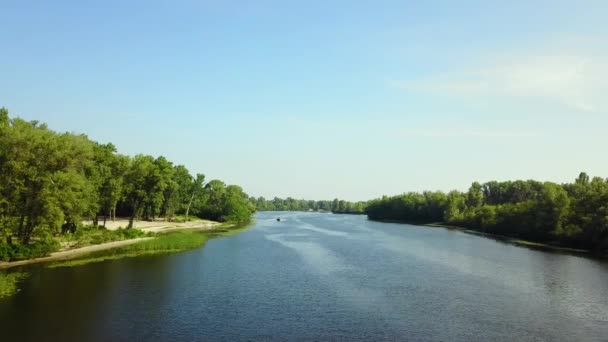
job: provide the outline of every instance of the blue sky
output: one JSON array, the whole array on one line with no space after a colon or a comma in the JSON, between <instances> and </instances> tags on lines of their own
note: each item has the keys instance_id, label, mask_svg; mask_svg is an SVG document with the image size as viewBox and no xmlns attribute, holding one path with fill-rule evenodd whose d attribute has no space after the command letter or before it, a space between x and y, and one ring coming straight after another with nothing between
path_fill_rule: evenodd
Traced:
<instances>
[{"instance_id":1,"label":"blue sky","mask_svg":"<svg viewBox=\"0 0 608 342\"><path fill-rule=\"evenodd\" d=\"M466 189L473 180L539 179L560 182L573 180L581 170L603 177L608 176L608 159L603 155L608 144L608 43L608 1L116 1L0 1L3 28L0 32L0 106L6 106L12 115L44 121L54 130L86 133L94 140L114 143L121 153L163 155L195 172L240 185L252 195L323 199L340 198L359 200L408 191Z\"/></svg>"}]
</instances>

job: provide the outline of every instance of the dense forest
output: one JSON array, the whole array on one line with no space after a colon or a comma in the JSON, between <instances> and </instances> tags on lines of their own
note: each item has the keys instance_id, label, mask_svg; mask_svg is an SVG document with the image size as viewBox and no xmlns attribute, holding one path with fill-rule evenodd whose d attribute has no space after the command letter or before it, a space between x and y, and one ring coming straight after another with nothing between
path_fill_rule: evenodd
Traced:
<instances>
[{"instance_id":1,"label":"dense forest","mask_svg":"<svg viewBox=\"0 0 608 342\"><path fill-rule=\"evenodd\" d=\"M482 184L474 182L467 192L452 191L448 193L438 192L408 193L391 197L385 197L368 202L366 213L370 219L381 220L392 220L413 223L429 223L440 222L488 233L520 238L538 242L543 242L602 251L608 250L608 180L597 177L591 178L584 171L573 183L560 184L530 180L526 181L489 182Z\"/></svg>"},{"instance_id":2,"label":"dense forest","mask_svg":"<svg viewBox=\"0 0 608 342\"><path fill-rule=\"evenodd\" d=\"M119 154L113 144L101 144L88 139L86 135L54 132L38 121L26 121L19 118L10 118L7 110L3 107L0 111L0 251L24 248L39 249L41 255L56 247L54 236L76 231L84 219L92 219L95 226L103 227L106 220L111 220L118 216L130 217L129 228L135 220L154 220L160 218L169 221L175 219L176 215L192 216L219 221L248 221L256 209L240 186L226 184L218 179L206 182L203 174L192 175L184 165L176 165L162 156L137 155L132 157Z\"/></svg>"},{"instance_id":3,"label":"dense forest","mask_svg":"<svg viewBox=\"0 0 608 342\"><path fill-rule=\"evenodd\" d=\"M366 202L351 202L343 200L335 199L333 201L325 200L316 201L312 200L294 199L290 197L284 199L276 197L272 200L268 200L263 197L255 198L253 197L249 199L255 206L257 211L321 211L337 213L354 214L364 214Z\"/></svg>"}]
</instances>

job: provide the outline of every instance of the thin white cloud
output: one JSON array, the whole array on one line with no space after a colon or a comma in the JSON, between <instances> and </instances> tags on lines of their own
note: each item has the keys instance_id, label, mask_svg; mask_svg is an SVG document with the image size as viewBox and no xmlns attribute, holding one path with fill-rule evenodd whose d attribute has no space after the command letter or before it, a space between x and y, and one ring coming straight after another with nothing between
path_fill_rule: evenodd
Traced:
<instances>
[{"instance_id":1,"label":"thin white cloud","mask_svg":"<svg viewBox=\"0 0 608 342\"><path fill-rule=\"evenodd\" d=\"M393 81L392 84L409 91L424 92L442 95L473 98L478 97L535 97L554 102L582 111L598 111L606 108L606 100L604 94L608 93L608 63L605 58L597 55L571 54L544 54L542 55L514 55L508 58L497 58L484 64L485 66L425 77L417 80Z\"/></svg>"}]
</instances>

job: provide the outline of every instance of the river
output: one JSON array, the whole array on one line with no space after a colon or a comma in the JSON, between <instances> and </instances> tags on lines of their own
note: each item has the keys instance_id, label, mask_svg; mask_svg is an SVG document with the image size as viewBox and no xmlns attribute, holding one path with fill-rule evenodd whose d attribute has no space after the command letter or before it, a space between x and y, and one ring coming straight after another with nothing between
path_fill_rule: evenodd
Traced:
<instances>
[{"instance_id":1,"label":"river","mask_svg":"<svg viewBox=\"0 0 608 342\"><path fill-rule=\"evenodd\" d=\"M278 213L260 212L252 226L241 234L210 240L205 247L177 254L136 257L67 268L32 267L30 277L23 281L16 295L0 300L0 335L3 341L106 341L283 340L454 341L608 341L608 263L579 256L534 250L454 230L368 221L365 216L315 213ZM277 223L276 216L286 219Z\"/></svg>"}]
</instances>

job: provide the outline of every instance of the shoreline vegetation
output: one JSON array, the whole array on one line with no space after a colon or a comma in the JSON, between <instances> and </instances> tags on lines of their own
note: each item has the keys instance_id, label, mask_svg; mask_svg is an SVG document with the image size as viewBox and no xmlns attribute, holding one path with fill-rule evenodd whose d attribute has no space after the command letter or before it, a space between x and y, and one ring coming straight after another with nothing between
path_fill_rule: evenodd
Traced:
<instances>
[{"instance_id":1,"label":"shoreline vegetation","mask_svg":"<svg viewBox=\"0 0 608 342\"><path fill-rule=\"evenodd\" d=\"M161 231L152 233L152 236L111 242L57 252L47 257L17 261L0 263L0 299L13 295L18 291L18 283L29 276L29 270L22 268L35 264L42 264L47 268L72 267L106 261L142 256L175 253L198 248L204 246L209 239L233 235L246 229L251 222L236 224L228 223L211 225L167 227Z\"/></svg>"},{"instance_id":2,"label":"shoreline vegetation","mask_svg":"<svg viewBox=\"0 0 608 342\"><path fill-rule=\"evenodd\" d=\"M106 260L138 255L173 252L202 246L211 236L220 234L230 226L250 221L255 209L248 196L239 185L228 185L217 179L206 181L205 176L199 173L193 175L185 166L175 164L162 156L139 155L131 156L119 154L112 143L101 144L82 134L56 132L37 120L30 121L10 117L7 108L0 108L0 297L17 291L16 284L29 273L19 271L17 266L78 257L78 263L83 264L85 259ZM196 230L197 225L209 234L183 233L184 229ZM121 221L116 217L127 217Z\"/></svg>"},{"instance_id":3,"label":"shoreline vegetation","mask_svg":"<svg viewBox=\"0 0 608 342\"><path fill-rule=\"evenodd\" d=\"M211 230L221 227L227 227L228 225L217 222L205 220L195 220L181 223L175 222L149 222L145 221L136 223L137 228L130 229L122 228L129 221L125 219L119 220L107 224L106 229L98 229L86 224L74 234L68 234L57 239L62 247L48 256L36 258L20 260L0 262L0 270L9 268L37 263L43 263L51 261L70 259L80 256L95 252L124 246L146 240L156 238L160 234L176 231L191 229L192 230Z\"/></svg>"},{"instance_id":4,"label":"shoreline vegetation","mask_svg":"<svg viewBox=\"0 0 608 342\"><path fill-rule=\"evenodd\" d=\"M608 255L608 180L598 177L592 178L582 171L573 183L560 184L530 180L526 181L487 182L482 184L474 182L467 192L453 191L448 193L427 191L422 193L411 192L390 197L386 196L368 202L365 210L369 219L379 221L389 221L425 225L441 222L442 226L456 227L475 234L508 240L514 244L581 253L585 251L593 255L602 256Z\"/></svg>"},{"instance_id":5,"label":"shoreline vegetation","mask_svg":"<svg viewBox=\"0 0 608 342\"><path fill-rule=\"evenodd\" d=\"M423 224L409 223L401 221L379 220L374 220L372 221L385 222L391 222L403 224L409 224L419 226L435 228L443 228L451 230L457 230L469 234L489 238L518 246L529 247L536 249L574 253L581 254L589 254L590 250L572 248L556 245L549 243L542 243L524 240L508 236L488 233L472 230L468 228L451 225L446 224L442 222L429 223Z\"/></svg>"},{"instance_id":6,"label":"shoreline vegetation","mask_svg":"<svg viewBox=\"0 0 608 342\"><path fill-rule=\"evenodd\" d=\"M117 241L147 237L155 229L131 229L136 225L156 225L159 220L172 224L181 224L200 219L212 221L237 223L249 221L256 209L239 185L227 185L218 179L207 181L202 173L193 174L184 166L175 164L163 157L139 154L134 156L120 155L112 143L102 144L91 140L84 134L58 133L36 120L32 121L9 117L8 109L0 108L0 262L23 260L46 257L60 250ZM119 224L126 229L113 229L117 217L127 217Z\"/></svg>"},{"instance_id":7,"label":"shoreline vegetation","mask_svg":"<svg viewBox=\"0 0 608 342\"><path fill-rule=\"evenodd\" d=\"M205 245L207 241L213 238L228 236L242 231L247 228L249 224L223 224L212 227L186 228L179 228L173 229L167 232L157 233L155 237L141 239L133 243L81 255L65 260L58 260L45 266L51 268L64 267L70 267L105 261L148 255L176 253L201 247Z\"/></svg>"},{"instance_id":8,"label":"shoreline vegetation","mask_svg":"<svg viewBox=\"0 0 608 342\"><path fill-rule=\"evenodd\" d=\"M440 221L442 226L457 228L469 233L486 236L523 246L590 254L596 256L608 256L608 179L592 177L582 171L573 183L558 184L551 182L541 182L533 180L493 181L483 183L473 182L470 188L465 192L454 190L447 193L439 191L409 192L393 196L385 196L365 202L350 202L336 199L332 201L297 200L292 198L267 200L263 197L249 199L259 211L315 211L349 214L366 214L368 219L377 221L406 223L418 225L432 225Z\"/></svg>"},{"instance_id":9,"label":"shoreline vegetation","mask_svg":"<svg viewBox=\"0 0 608 342\"><path fill-rule=\"evenodd\" d=\"M331 201L327 200L321 200L317 201L313 200L296 199L289 197L285 199L277 197L274 197L271 201L263 197L251 197L250 201L255 207L257 211L287 211L318 212L330 212L338 214L365 214L366 202L363 201L353 202L337 199L337 198Z\"/></svg>"},{"instance_id":10,"label":"shoreline vegetation","mask_svg":"<svg viewBox=\"0 0 608 342\"><path fill-rule=\"evenodd\" d=\"M44 263L61 260L67 260L99 251L120 247L146 240L154 239L155 237L150 236L148 237L143 237L124 240L113 241L104 243L69 249L51 253L49 256L37 258L5 262L0 262L0 270L16 267L40 263Z\"/></svg>"}]
</instances>

